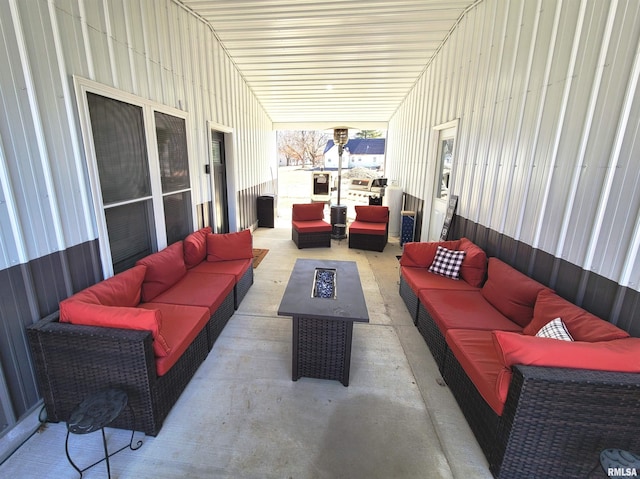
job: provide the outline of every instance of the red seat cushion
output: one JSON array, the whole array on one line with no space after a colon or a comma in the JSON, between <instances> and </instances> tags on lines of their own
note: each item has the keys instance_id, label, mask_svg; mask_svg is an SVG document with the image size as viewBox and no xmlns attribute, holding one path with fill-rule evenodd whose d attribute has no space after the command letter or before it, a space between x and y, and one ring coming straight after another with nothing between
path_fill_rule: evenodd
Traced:
<instances>
[{"instance_id":1,"label":"red seat cushion","mask_svg":"<svg viewBox=\"0 0 640 479\"><path fill-rule=\"evenodd\" d=\"M190 306L156 303L143 303L139 307L153 310L157 310L162 313L163 320L162 322L161 333L170 347L170 353L163 357L156 358L156 369L159 376L164 375L173 366L186 350L207 323L210 317L209 310L203 307Z\"/></svg>"},{"instance_id":2,"label":"red seat cushion","mask_svg":"<svg viewBox=\"0 0 640 479\"><path fill-rule=\"evenodd\" d=\"M523 333L527 335L535 336L538 331L549 322L558 317L562 319L574 340L590 342L607 341L629 337L629 333L562 298L550 290L542 290L538 296L534 308L533 320L524 328Z\"/></svg>"},{"instance_id":3,"label":"red seat cushion","mask_svg":"<svg viewBox=\"0 0 640 479\"><path fill-rule=\"evenodd\" d=\"M443 289L477 291L480 289L470 285L464 281L455 280L429 272L426 268L401 267L401 275L417 296L421 289Z\"/></svg>"},{"instance_id":4,"label":"red seat cushion","mask_svg":"<svg viewBox=\"0 0 640 479\"><path fill-rule=\"evenodd\" d=\"M300 233L328 232L332 232L332 226L324 220L317 220L297 221L293 220L292 223L293 228Z\"/></svg>"},{"instance_id":5,"label":"red seat cushion","mask_svg":"<svg viewBox=\"0 0 640 479\"><path fill-rule=\"evenodd\" d=\"M498 415L502 414L511 376L503 373L504 367L499 358L494 346L492 332L486 331L457 329L448 331L445 337L447 344L471 381L485 401ZM504 390L504 397L501 396Z\"/></svg>"},{"instance_id":6,"label":"red seat cushion","mask_svg":"<svg viewBox=\"0 0 640 479\"><path fill-rule=\"evenodd\" d=\"M184 261L183 246L183 242L179 241L156 253L150 255L137 261L135 265L144 265L147 267L144 281L142 285L142 300L147 303L179 281L186 273L187 269Z\"/></svg>"},{"instance_id":7,"label":"red seat cushion","mask_svg":"<svg viewBox=\"0 0 640 479\"><path fill-rule=\"evenodd\" d=\"M154 298L154 302L159 303L166 303L180 305L187 305L208 307L211 316L233 288L235 283L235 279L233 275L222 274L218 275L196 272L190 270L181 280L169 289Z\"/></svg>"},{"instance_id":8,"label":"red seat cushion","mask_svg":"<svg viewBox=\"0 0 640 479\"><path fill-rule=\"evenodd\" d=\"M191 234L186 237L183 244L185 264L187 268L191 268L197 265L206 259L207 251L207 246L206 239L208 234L212 231L211 227L205 227Z\"/></svg>"},{"instance_id":9,"label":"red seat cushion","mask_svg":"<svg viewBox=\"0 0 640 479\"><path fill-rule=\"evenodd\" d=\"M548 288L518 271L495 257L491 257L488 262L488 277L481 291L483 296L497 309L508 318L524 327L531 321L535 302L539 292Z\"/></svg>"},{"instance_id":10,"label":"red seat cushion","mask_svg":"<svg viewBox=\"0 0 640 479\"><path fill-rule=\"evenodd\" d=\"M457 250L461 240L451 240L453 241L429 242L410 242L403 245L402 255L400 259L401 266L424 268L428 268L433 262L437 250L437 246L441 246L451 250Z\"/></svg>"},{"instance_id":11,"label":"red seat cushion","mask_svg":"<svg viewBox=\"0 0 640 479\"><path fill-rule=\"evenodd\" d=\"M189 271L208 274L220 274L233 275L237 284L245 273L252 265L252 260L244 259L234 260L214 262L204 261Z\"/></svg>"},{"instance_id":12,"label":"red seat cushion","mask_svg":"<svg viewBox=\"0 0 640 479\"><path fill-rule=\"evenodd\" d=\"M349 231L350 233L370 235L385 235L387 231L387 227L386 223L374 223L359 221L355 220L349 227Z\"/></svg>"},{"instance_id":13,"label":"red seat cushion","mask_svg":"<svg viewBox=\"0 0 640 479\"><path fill-rule=\"evenodd\" d=\"M521 327L504 316L485 300L479 291L431 290L421 290L418 295L419 299L443 333L451 329L491 330L522 331Z\"/></svg>"},{"instance_id":14,"label":"red seat cushion","mask_svg":"<svg viewBox=\"0 0 640 479\"><path fill-rule=\"evenodd\" d=\"M303 221L322 220L324 216L324 203L311 203L309 204L292 204L292 219L295 223L295 221Z\"/></svg>"},{"instance_id":15,"label":"red seat cushion","mask_svg":"<svg viewBox=\"0 0 640 479\"><path fill-rule=\"evenodd\" d=\"M253 259L252 233L248 228L240 232L220 234L207 234L207 261L215 262L216 261L224 261L242 259Z\"/></svg>"}]
</instances>

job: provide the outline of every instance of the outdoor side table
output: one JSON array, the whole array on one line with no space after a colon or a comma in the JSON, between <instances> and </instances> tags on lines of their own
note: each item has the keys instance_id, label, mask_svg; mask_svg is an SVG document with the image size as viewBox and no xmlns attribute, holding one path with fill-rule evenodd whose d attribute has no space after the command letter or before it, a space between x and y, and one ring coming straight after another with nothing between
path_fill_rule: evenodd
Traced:
<instances>
[{"instance_id":1,"label":"outdoor side table","mask_svg":"<svg viewBox=\"0 0 640 479\"><path fill-rule=\"evenodd\" d=\"M135 418L133 410L128 404L128 397L124 391L117 389L104 389L89 396L82 401L71 414L67 424L67 434L65 444L65 451L69 462L79 473L82 479L82 473L103 461L106 462L108 476L110 479L110 470L109 457L129 447L132 451L142 446L142 441L138 441L134 447L133 443L135 428ZM82 470L74 463L69 454L69 437L70 433L81 435L93 432L101 430L105 457L86 467ZM109 455L104 428L110 425L122 412L126 407L132 416L133 424L130 442Z\"/></svg>"}]
</instances>

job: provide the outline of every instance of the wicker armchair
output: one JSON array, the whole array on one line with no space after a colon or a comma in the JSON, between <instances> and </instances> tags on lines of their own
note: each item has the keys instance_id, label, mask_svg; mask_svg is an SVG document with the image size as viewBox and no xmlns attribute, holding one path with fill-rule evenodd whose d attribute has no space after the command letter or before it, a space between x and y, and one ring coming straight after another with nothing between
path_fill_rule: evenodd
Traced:
<instances>
[{"instance_id":1,"label":"wicker armchair","mask_svg":"<svg viewBox=\"0 0 640 479\"><path fill-rule=\"evenodd\" d=\"M292 209L292 238L298 249L316 247L331 247L331 235L332 229L331 225L324 220L324 203L311 203L309 204L293 204Z\"/></svg>"},{"instance_id":2,"label":"wicker armchair","mask_svg":"<svg viewBox=\"0 0 640 479\"><path fill-rule=\"evenodd\" d=\"M387 206L370 205L368 206L355 206L356 216L355 220L349 227L349 248L369 250L382 252L387 243L388 239L389 210Z\"/></svg>"}]
</instances>

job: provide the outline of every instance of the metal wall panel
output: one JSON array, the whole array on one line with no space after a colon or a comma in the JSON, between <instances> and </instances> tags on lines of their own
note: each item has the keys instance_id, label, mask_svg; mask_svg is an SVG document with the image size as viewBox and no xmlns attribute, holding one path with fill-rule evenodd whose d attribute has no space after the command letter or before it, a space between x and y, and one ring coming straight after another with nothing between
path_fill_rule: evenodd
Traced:
<instances>
[{"instance_id":1,"label":"metal wall panel","mask_svg":"<svg viewBox=\"0 0 640 479\"><path fill-rule=\"evenodd\" d=\"M390 122L386 172L409 195L425 203L422 231L428 231L430 200L433 183L431 129L457 116L459 120L455 169L452 180L453 193L459 195L458 214L467 221L464 228L483 239L489 248L499 248L499 240L522 246L511 250L531 252L527 259L519 253L512 257L528 270L553 283L570 278L575 282L562 288L585 302L601 294L614 295L603 299L612 317L624 322L619 313L631 303L622 287L640 291L640 148L638 141L640 110L637 92L640 74L640 4L635 0L603 2L588 0L485 0L465 14ZM417 125L427 133L425 142L411 143L416 132L415 117L425 119ZM587 272L576 279L575 270Z\"/></svg>"}]
</instances>

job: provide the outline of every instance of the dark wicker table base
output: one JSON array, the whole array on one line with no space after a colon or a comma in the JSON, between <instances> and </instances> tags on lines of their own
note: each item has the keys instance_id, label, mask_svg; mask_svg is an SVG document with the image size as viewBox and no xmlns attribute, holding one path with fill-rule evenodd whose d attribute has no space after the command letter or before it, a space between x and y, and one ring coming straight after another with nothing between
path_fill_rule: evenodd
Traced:
<instances>
[{"instance_id":1,"label":"dark wicker table base","mask_svg":"<svg viewBox=\"0 0 640 479\"><path fill-rule=\"evenodd\" d=\"M349 383L353 322L323 319L310 317L293 316L292 354L292 380L296 381L303 376L313 378L338 380L346 387Z\"/></svg>"}]
</instances>

